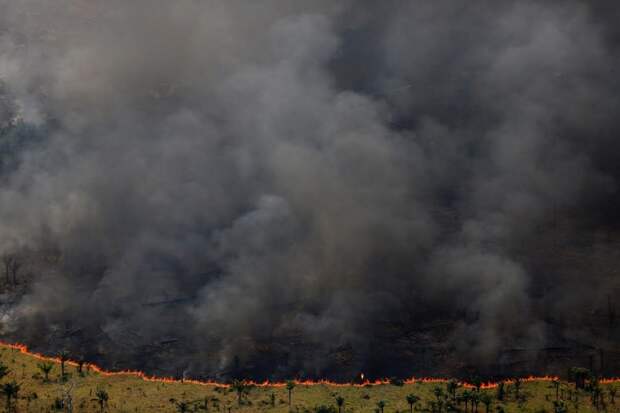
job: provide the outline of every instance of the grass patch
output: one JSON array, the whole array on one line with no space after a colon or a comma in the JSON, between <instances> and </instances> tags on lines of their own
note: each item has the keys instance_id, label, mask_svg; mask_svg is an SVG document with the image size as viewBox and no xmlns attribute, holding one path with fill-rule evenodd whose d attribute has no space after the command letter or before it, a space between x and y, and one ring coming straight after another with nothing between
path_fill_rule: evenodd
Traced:
<instances>
[{"instance_id":1,"label":"grass patch","mask_svg":"<svg viewBox=\"0 0 620 413\"><path fill-rule=\"evenodd\" d=\"M504 387L504 400L497 400L497 388L480 390L460 388L456 390L456 399L451 395L446 383L397 383L367 386L297 385L291 390L292 404L288 406L288 389L284 386L251 387L235 386L229 388L191 383L166 383L147 381L132 375L105 376L85 367L80 375L75 364L65 366L67 378L60 378L60 365L55 361L46 381L42 366L46 362L12 348L0 347L0 359L11 371L2 379L1 385L15 380L20 386L17 400L11 408L19 412L41 412L66 411L70 400L73 412L99 412L101 408L100 398L104 392L108 400L103 403L104 411L111 412L231 412L339 412L345 413L354 412L376 412L384 404L384 412L411 412L407 397L412 394L419 398L413 410L432 413L465 412L463 396L469 394L478 400L477 413L487 413L486 398L489 413L516 413L619 412L620 401L611 396L620 388L620 382L599 384L600 393L593 404L593 391L575 389L574 384L563 382L557 384L547 381L522 382L517 393L515 384L507 383ZM467 412L472 412L471 398L467 403ZM0 394L2 407L6 405L4 395ZM340 406L337 401L342 398Z\"/></svg>"}]
</instances>

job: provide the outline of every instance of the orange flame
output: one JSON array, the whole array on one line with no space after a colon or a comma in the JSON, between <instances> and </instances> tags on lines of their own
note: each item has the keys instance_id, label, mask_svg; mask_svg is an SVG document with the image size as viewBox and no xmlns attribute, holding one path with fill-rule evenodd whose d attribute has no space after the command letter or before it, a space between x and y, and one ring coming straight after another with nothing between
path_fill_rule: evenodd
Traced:
<instances>
[{"instance_id":1,"label":"orange flame","mask_svg":"<svg viewBox=\"0 0 620 413\"><path fill-rule=\"evenodd\" d=\"M211 386L229 388L230 384L210 380L180 379L169 377L150 376L140 371L125 370L119 371L108 371L92 363L84 363L83 367L92 370L105 377L116 376L124 376L135 377L148 382L167 383L188 383L203 386ZM305 386L318 386L322 385L336 387L344 387L349 386L358 387L387 385L391 383L389 379L379 379L372 381L364 378L363 372L360 376L362 382L352 383L341 383L323 379L319 380L292 380L296 385ZM8 343L0 341L0 347L10 348L28 356L47 362L61 363L60 358L47 356L30 351L26 345L15 343ZM413 377L405 380L403 384L428 383L447 383L451 379L430 377L420 378ZM260 382L252 381L246 381L247 384L259 387L285 387L288 383L265 381ZM523 382L548 381L560 380L558 376L529 376L519 379ZM600 384L620 383L620 377L599 379ZM486 382L481 384L480 389L492 389L498 386L500 382ZM475 388L473 384L465 382L459 382L464 388ZM76 367L80 364L75 361L69 359L65 364ZM514 383L515 379L502 380L506 384Z\"/></svg>"}]
</instances>

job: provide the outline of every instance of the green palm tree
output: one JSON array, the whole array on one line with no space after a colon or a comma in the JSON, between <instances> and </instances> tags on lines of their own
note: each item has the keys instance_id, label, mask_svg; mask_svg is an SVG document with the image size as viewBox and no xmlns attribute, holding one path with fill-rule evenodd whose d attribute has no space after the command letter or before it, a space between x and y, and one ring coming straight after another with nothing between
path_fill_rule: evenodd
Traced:
<instances>
[{"instance_id":1,"label":"green palm tree","mask_svg":"<svg viewBox=\"0 0 620 413\"><path fill-rule=\"evenodd\" d=\"M109 398L109 394L103 389L97 389L96 394L95 392L96 399L95 399L98 403L100 407L100 412L103 412L106 405L107 405Z\"/></svg>"},{"instance_id":2,"label":"green palm tree","mask_svg":"<svg viewBox=\"0 0 620 413\"><path fill-rule=\"evenodd\" d=\"M238 404L240 407L242 403L242 399L243 395L249 393L251 387L250 386L246 381L242 380L234 380L231 386L232 389L236 391L238 398Z\"/></svg>"},{"instance_id":3,"label":"green palm tree","mask_svg":"<svg viewBox=\"0 0 620 413\"><path fill-rule=\"evenodd\" d=\"M461 399L465 404L465 410L463 411L467 412L468 410L468 404L471 398L472 394L472 392L468 390L465 390L461 395Z\"/></svg>"},{"instance_id":4,"label":"green palm tree","mask_svg":"<svg viewBox=\"0 0 620 413\"><path fill-rule=\"evenodd\" d=\"M576 389L583 389L585 386L587 378L588 380L591 376L591 372L588 369L576 367L574 367L569 370L569 379L575 382Z\"/></svg>"},{"instance_id":5,"label":"green palm tree","mask_svg":"<svg viewBox=\"0 0 620 413\"><path fill-rule=\"evenodd\" d=\"M294 381L290 380L286 382L286 388L288 392L288 400L289 408L291 405L291 401L292 391L295 387L296 385Z\"/></svg>"},{"instance_id":6,"label":"green palm tree","mask_svg":"<svg viewBox=\"0 0 620 413\"><path fill-rule=\"evenodd\" d=\"M58 358L60 362L61 366L61 380L65 380L66 376L65 369L65 364L69 359L69 355L68 351L64 350L58 354Z\"/></svg>"},{"instance_id":7,"label":"green palm tree","mask_svg":"<svg viewBox=\"0 0 620 413\"><path fill-rule=\"evenodd\" d=\"M41 371L44 375L44 378L45 382L49 382L49 375L52 370L54 366L53 363L48 362L44 362L42 363L38 363L37 366Z\"/></svg>"},{"instance_id":8,"label":"green palm tree","mask_svg":"<svg viewBox=\"0 0 620 413\"><path fill-rule=\"evenodd\" d=\"M337 396L336 399L336 403L338 407L338 412L341 413L342 408L344 404L345 399L341 396Z\"/></svg>"},{"instance_id":9,"label":"green palm tree","mask_svg":"<svg viewBox=\"0 0 620 413\"><path fill-rule=\"evenodd\" d=\"M474 387L476 391L480 391L482 384L482 380L477 376L476 376L471 379L471 383Z\"/></svg>"},{"instance_id":10,"label":"green palm tree","mask_svg":"<svg viewBox=\"0 0 620 413\"><path fill-rule=\"evenodd\" d=\"M379 409L381 413L384 413L384 409L386 405L386 402L382 400L380 400L377 404L377 408Z\"/></svg>"},{"instance_id":11,"label":"green palm tree","mask_svg":"<svg viewBox=\"0 0 620 413\"><path fill-rule=\"evenodd\" d=\"M481 400L479 391L473 391L470 398L472 406L472 413L477 413L478 411L478 406Z\"/></svg>"},{"instance_id":12,"label":"green palm tree","mask_svg":"<svg viewBox=\"0 0 620 413\"><path fill-rule=\"evenodd\" d=\"M487 393L482 393L480 397L480 401L485 405L485 412L488 413L489 413L489 409L492 402L492 397Z\"/></svg>"},{"instance_id":13,"label":"green palm tree","mask_svg":"<svg viewBox=\"0 0 620 413\"><path fill-rule=\"evenodd\" d=\"M413 394L408 394L406 397L407 403L409 404L411 413L413 412L413 408L414 406L420 399L419 397Z\"/></svg>"},{"instance_id":14,"label":"green palm tree","mask_svg":"<svg viewBox=\"0 0 620 413\"><path fill-rule=\"evenodd\" d=\"M12 412L12 401L17 400L18 394L20 390L20 385L13 380L13 381L6 383L1 386L0 391L5 395L6 399L6 408L7 412Z\"/></svg>"},{"instance_id":15,"label":"green palm tree","mask_svg":"<svg viewBox=\"0 0 620 413\"><path fill-rule=\"evenodd\" d=\"M452 379L447 384L446 383L447 391L452 397L453 402L457 401L456 400L456 393L457 389L461 386L459 382L456 380Z\"/></svg>"}]
</instances>

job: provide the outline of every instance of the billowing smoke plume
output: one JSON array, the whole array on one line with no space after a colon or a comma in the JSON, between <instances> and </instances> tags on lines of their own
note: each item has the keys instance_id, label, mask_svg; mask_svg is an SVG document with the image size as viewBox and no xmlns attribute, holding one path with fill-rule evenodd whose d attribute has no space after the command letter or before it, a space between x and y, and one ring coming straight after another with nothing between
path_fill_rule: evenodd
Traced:
<instances>
[{"instance_id":1,"label":"billowing smoke plume","mask_svg":"<svg viewBox=\"0 0 620 413\"><path fill-rule=\"evenodd\" d=\"M21 294L13 294L2 326L4 334L50 351L67 345L111 366L146 368L155 371L182 369L193 375L336 376L363 370L377 373L452 372L470 366L498 366L514 348L527 352L572 342L584 348L613 348L619 339L613 316L618 288L616 241L619 108L617 5L592 7L583 2L485 1L304 1L0 0L0 250L20 260Z\"/></svg>"}]
</instances>

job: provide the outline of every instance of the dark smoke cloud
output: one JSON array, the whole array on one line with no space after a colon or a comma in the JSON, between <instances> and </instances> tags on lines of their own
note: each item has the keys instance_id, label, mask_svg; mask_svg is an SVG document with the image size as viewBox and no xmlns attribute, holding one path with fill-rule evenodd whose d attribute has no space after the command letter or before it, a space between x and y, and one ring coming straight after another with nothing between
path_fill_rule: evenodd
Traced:
<instances>
[{"instance_id":1,"label":"dark smoke cloud","mask_svg":"<svg viewBox=\"0 0 620 413\"><path fill-rule=\"evenodd\" d=\"M604 242L595 235L616 222L618 84L615 69L619 54L613 6L593 8L582 2L328 1L78 1L0 0L0 46L2 182L0 189L0 249L23 254L32 282L4 318L3 333L49 349L71 344L110 364L211 375L246 369L255 375L337 375L332 354L346 348L355 354L349 372L373 367L395 326L413 332L435 321L448 321L446 330L430 341L454 353L461 363L493 366L506 348L539 349L561 340L579 340L595 347L619 343L612 330L603 345L584 313L599 311L619 288L612 234ZM183 351L158 361L140 359L152 344L173 337ZM417 370L453 371L462 364L420 364ZM412 370L385 357L383 372ZM59 330L86 329L77 345ZM428 339L415 332L411 347ZM576 266L567 257L575 251L581 256Z\"/></svg>"}]
</instances>

